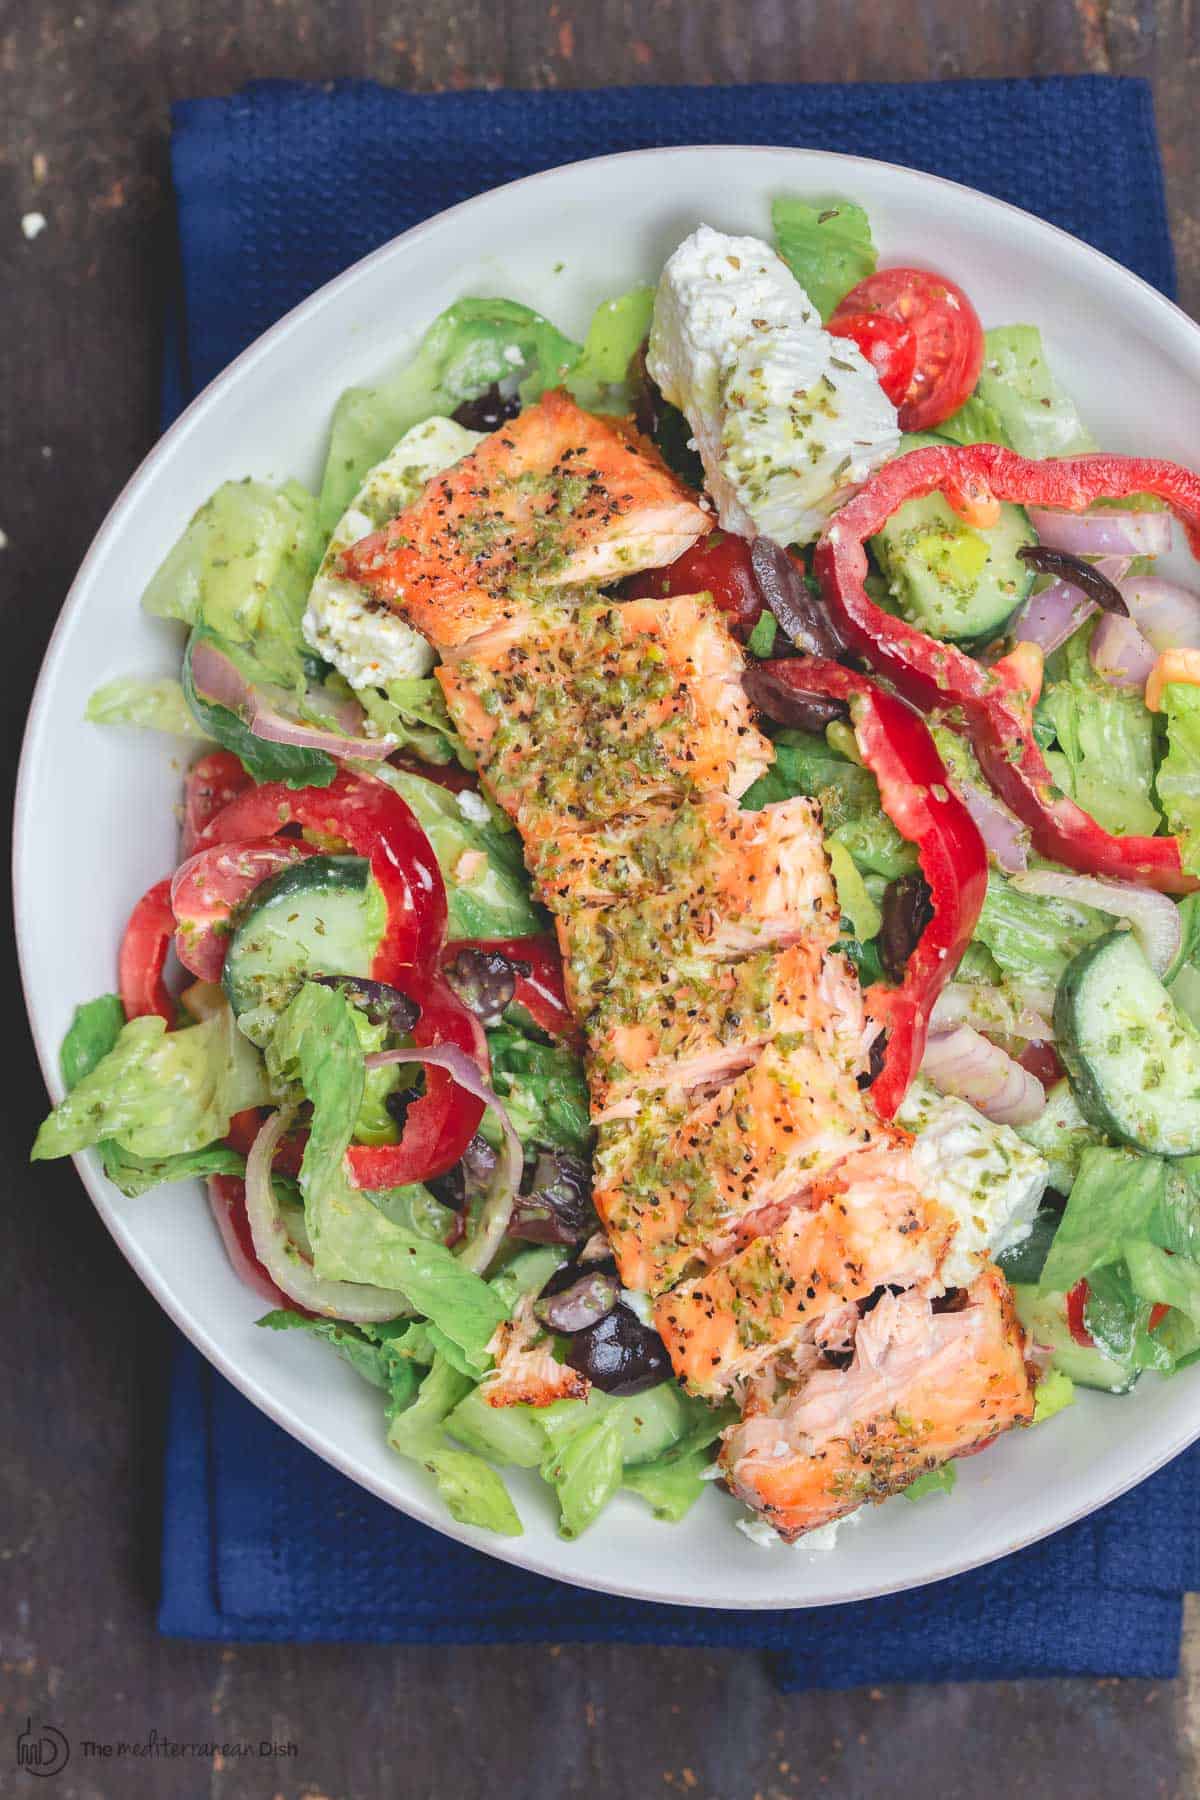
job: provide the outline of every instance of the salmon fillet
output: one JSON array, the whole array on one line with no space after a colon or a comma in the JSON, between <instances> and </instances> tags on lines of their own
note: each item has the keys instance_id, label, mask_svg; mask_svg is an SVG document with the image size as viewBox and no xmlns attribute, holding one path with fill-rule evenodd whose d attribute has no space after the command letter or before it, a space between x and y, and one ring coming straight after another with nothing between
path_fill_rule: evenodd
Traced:
<instances>
[{"instance_id":1,"label":"salmon fillet","mask_svg":"<svg viewBox=\"0 0 1200 1800\"><path fill-rule=\"evenodd\" d=\"M798 1024L765 1046L751 1067L697 1103L670 1091L643 1096L635 1117L608 1121L600 1126L593 1197L626 1285L655 1294L731 1253L757 1231L778 1224L783 1207L800 1197L824 1171L886 1133L857 1086L865 1063L862 997L840 956L823 958L817 982L798 981L792 997Z\"/></svg>"},{"instance_id":2,"label":"salmon fillet","mask_svg":"<svg viewBox=\"0 0 1200 1800\"><path fill-rule=\"evenodd\" d=\"M885 1294L857 1326L853 1361L847 1370L819 1369L763 1412L745 1418L725 1434L720 1460L734 1494L765 1517L789 1541L870 1501L880 1502L951 1458L983 1446L1004 1429L1031 1422L1035 1397L1024 1359L1024 1339L1004 1277L992 1266L969 1287L961 1309L937 1311L919 1290Z\"/></svg>"},{"instance_id":3,"label":"salmon fillet","mask_svg":"<svg viewBox=\"0 0 1200 1800\"><path fill-rule=\"evenodd\" d=\"M439 667L437 673L454 723L481 764L481 778L494 799L515 820L527 842L606 820L657 801L678 802L709 794L736 798L771 764L771 746L754 725L752 708L741 687L743 656L707 595L619 603L593 599L575 610L553 609L536 619L519 641Z\"/></svg>"},{"instance_id":4,"label":"salmon fillet","mask_svg":"<svg viewBox=\"0 0 1200 1800\"><path fill-rule=\"evenodd\" d=\"M693 1392L715 1398L789 1347L811 1324L888 1285L903 1287L935 1282L955 1228L954 1217L922 1196L913 1182L901 1140L851 1155L814 1185L808 1206L794 1206L777 1229L755 1239L746 1249L705 1276L675 1288L656 1302L654 1322L670 1353L675 1371Z\"/></svg>"},{"instance_id":5,"label":"salmon fillet","mask_svg":"<svg viewBox=\"0 0 1200 1800\"><path fill-rule=\"evenodd\" d=\"M668 565L712 526L712 519L666 467L652 446L622 423L583 412L564 392L555 390L483 441L473 452L429 483L417 502L380 531L360 540L342 555L341 572L390 605L447 657L486 632L498 644L521 634L529 615L531 590L612 581L645 568Z\"/></svg>"}]
</instances>

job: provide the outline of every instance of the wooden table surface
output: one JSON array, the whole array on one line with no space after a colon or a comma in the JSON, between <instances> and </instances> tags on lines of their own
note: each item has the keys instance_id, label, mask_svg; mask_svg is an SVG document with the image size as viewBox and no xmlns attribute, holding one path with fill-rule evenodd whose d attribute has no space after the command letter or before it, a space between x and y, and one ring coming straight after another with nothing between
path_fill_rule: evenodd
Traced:
<instances>
[{"instance_id":1,"label":"wooden table surface","mask_svg":"<svg viewBox=\"0 0 1200 1800\"><path fill-rule=\"evenodd\" d=\"M89 1800L461 1800L578 1795L630 1800L674 1793L710 1800L783 1800L783 1796L1022 1795L1026 1800L1196 1794L1200 1789L1200 1628L1185 1643L1185 1674L1175 1683L1067 1681L779 1696L755 1654L615 1647L426 1650L370 1647L218 1647L161 1640L154 1629L166 1325L97 1222L70 1165L25 1166L30 1135L45 1099L11 969L5 997L16 1049L4 1112L7 1194L0 1216L5 1371L0 1410L0 1793L42 1791L32 1775L16 1773L16 1737L29 1715L72 1738L292 1739L297 1755L273 1762L99 1764L77 1755L44 1791ZM6 245L0 303L0 571L6 651L0 666L6 767L14 769L30 687L62 597L108 505L154 439L161 310L173 252L166 137L171 100L229 90L250 78L367 76L416 89L725 80L906 79L1112 71L1154 81L1185 306L1200 310L1200 129L1195 101L1200 35L1189 0L567 0L57 0L0 2L0 240ZM46 230L27 240L20 221L40 211Z\"/></svg>"}]
</instances>

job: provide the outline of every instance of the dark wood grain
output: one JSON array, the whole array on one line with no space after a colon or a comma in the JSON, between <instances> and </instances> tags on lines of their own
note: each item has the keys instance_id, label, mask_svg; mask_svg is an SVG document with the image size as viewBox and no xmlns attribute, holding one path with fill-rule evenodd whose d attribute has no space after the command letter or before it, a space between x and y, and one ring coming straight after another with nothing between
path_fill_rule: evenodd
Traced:
<instances>
[{"instance_id":1,"label":"dark wood grain","mask_svg":"<svg viewBox=\"0 0 1200 1800\"><path fill-rule=\"evenodd\" d=\"M44 1101L11 968L3 995L15 1057L5 1074L6 1203L0 1208L0 1264L7 1274L0 1434L0 1794L35 1789L13 1766L16 1730L29 1712L82 1736L270 1737L297 1742L298 1756L275 1764L72 1766L43 1790L84 1800L271 1800L473 1800L477 1797L698 1795L704 1800L777 1800L796 1794L1076 1796L1195 1795L1200 1734L1200 1642L1189 1638L1188 1677L1176 1684L1058 1682L780 1698L757 1656L617 1647L430 1650L210 1646L161 1641L153 1630L166 1331L160 1315L106 1238L69 1166L25 1170L30 1127ZM3 608L0 721L7 769L14 767L29 689L64 592L105 510L154 437L160 315L172 258L165 139L171 99L229 89L251 77L364 75L417 88L664 81L923 78L1097 70L1143 74L1154 82L1185 305L1200 309L1200 136L1194 99L1200 39L1190 0L894 0L886 7L861 0L470 0L127 0L11 0L0 6L0 228L5 248L0 306L0 604ZM19 221L36 210L47 229L27 242Z\"/></svg>"}]
</instances>

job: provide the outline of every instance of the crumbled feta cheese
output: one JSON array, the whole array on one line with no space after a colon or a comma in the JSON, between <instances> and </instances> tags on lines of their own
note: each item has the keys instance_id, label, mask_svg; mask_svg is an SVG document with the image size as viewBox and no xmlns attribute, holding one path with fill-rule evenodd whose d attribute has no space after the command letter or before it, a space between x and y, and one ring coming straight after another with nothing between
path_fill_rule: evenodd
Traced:
<instances>
[{"instance_id":1,"label":"crumbled feta cheese","mask_svg":"<svg viewBox=\"0 0 1200 1800\"><path fill-rule=\"evenodd\" d=\"M482 795L471 789L463 789L456 797L457 806L464 818L470 823L483 826L489 824L491 817L490 810Z\"/></svg>"},{"instance_id":2,"label":"crumbled feta cheese","mask_svg":"<svg viewBox=\"0 0 1200 1800\"><path fill-rule=\"evenodd\" d=\"M787 1543L764 1518L754 1517L735 1520L737 1528L758 1547L765 1549L805 1550L826 1552L835 1548L840 1527L847 1521L841 1517L808 1532L792 1543Z\"/></svg>"},{"instance_id":3,"label":"crumbled feta cheese","mask_svg":"<svg viewBox=\"0 0 1200 1800\"><path fill-rule=\"evenodd\" d=\"M438 416L411 429L386 458L368 472L362 487L336 527L313 584L303 622L305 640L356 689L427 675L435 656L428 643L385 604L336 571L337 559L348 546L381 527L414 502L430 479L466 455L483 436Z\"/></svg>"},{"instance_id":4,"label":"crumbled feta cheese","mask_svg":"<svg viewBox=\"0 0 1200 1800\"><path fill-rule=\"evenodd\" d=\"M722 527L749 536L763 533L784 544L812 542L830 512L899 446L896 412L856 344L825 332L806 294L779 256L760 239L728 236L703 225L678 248L665 266L656 297L646 365L666 397L687 415Z\"/></svg>"},{"instance_id":5,"label":"crumbled feta cheese","mask_svg":"<svg viewBox=\"0 0 1200 1800\"><path fill-rule=\"evenodd\" d=\"M897 1121L916 1134L911 1155L922 1191L952 1212L959 1224L941 1273L947 1287L968 1286L985 1263L1027 1238L1050 1175L1046 1160L1009 1126L993 1123L960 1098L939 1095L927 1081L915 1082L897 1115Z\"/></svg>"},{"instance_id":6,"label":"crumbled feta cheese","mask_svg":"<svg viewBox=\"0 0 1200 1800\"><path fill-rule=\"evenodd\" d=\"M47 220L44 214L39 211L30 211L22 216L20 223L23 235L27 241L34 241L47 227Z\"/></svg>"}]
</instances>

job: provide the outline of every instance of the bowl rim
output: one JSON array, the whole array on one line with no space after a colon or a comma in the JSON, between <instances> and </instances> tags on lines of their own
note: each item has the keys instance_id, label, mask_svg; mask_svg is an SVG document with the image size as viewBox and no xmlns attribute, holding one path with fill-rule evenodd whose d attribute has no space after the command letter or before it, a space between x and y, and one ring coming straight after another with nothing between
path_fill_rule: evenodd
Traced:
<instances>
[{"instance_id":1,"label":"bowl rim","mask_svg":"<svg viewBox=\"0 0 1200 1800\"><path fill-rule=\"evenodd\" d=\"M303 320L335 307L366 270L416 245L430 232L507 194L555 181L571 170L709 155L783 156L843 165L850 180L854 169L888 170L931 189L948 191L1059 240L1071 257L1099 261L1153 304L1163 328L1200 350L1200 326L1173 300L1112 257L1032 212L965 184L900 163L806 146L701 142L616 152L557 165L482 191L413 225L357 260L291 308L248 345L192 398L128 476L105 514L70 585L43 654L23 730L15 791L11 881L20 984L41 1073L51 1096L62 1091L56 1051L40 1025L32 1004L27 916L35 898L26 891L23 854L34 805L31 746L43 727L67 629L84 607L92 571L156 470L252 367ZM81 1180L117 1248L178 1330L231 1385L268 1417L354 1483L399 1512L468 1547L560 1583L618 1597L681 1607L703 1605L719 1611L772 1613L847 1604L928 1586L1001 1560L1088 1517L1139 1484L1200 1439L1200 1420L1167 1435L1167 1443L1101 1494L1047 1525L1024 1531L998 1547L942 1558L942 1564L915 1578L878 1581L845 1596L798 1597L781 1606L768 1601L688 1598L639 1582L602 1578L569 1569L523 1546L528 1540L487 1536L460 1525L434 1500L399 1501L383 1484L285 1402L268 1395L211 1333L161 1287L151 1258L125 1229L93 1151L71 1156Z\"/></svg>"}]
</instances>

